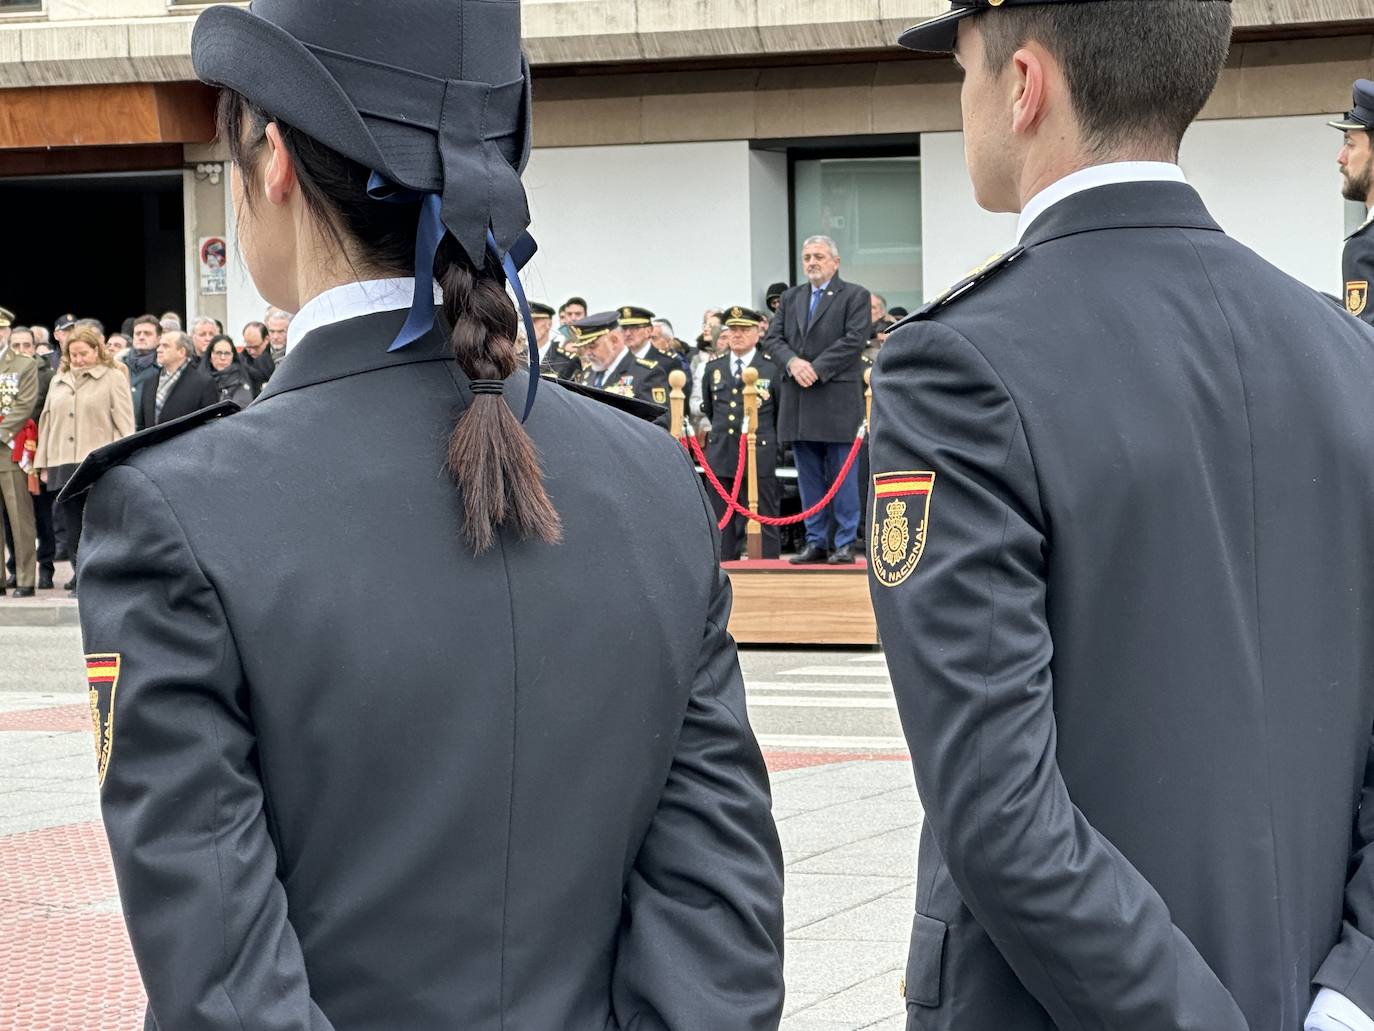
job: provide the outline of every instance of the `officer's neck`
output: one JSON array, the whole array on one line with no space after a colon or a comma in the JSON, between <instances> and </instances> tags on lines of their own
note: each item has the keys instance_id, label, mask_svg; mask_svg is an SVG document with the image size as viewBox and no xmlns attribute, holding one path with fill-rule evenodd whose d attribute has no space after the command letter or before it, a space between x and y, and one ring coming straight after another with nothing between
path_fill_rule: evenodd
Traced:
<instances>
[{"instance_id":1,"label":"officer's neck","mask_svg":"<svg viewBox=\"0 0 1374 1031\"><path fill-rule=\"evenodd\" d=\"M1078 171L1095 166L1123 162L1153 162L1176 163L1178 159L1176 148L1162 145L1137 144L1113 149L1107 153L1091 152L1079 147L1060 148L1030 147L1017 177L1018 211L1022 211L1033 198L1055 183Z\"/></svg>"}]
</instances>

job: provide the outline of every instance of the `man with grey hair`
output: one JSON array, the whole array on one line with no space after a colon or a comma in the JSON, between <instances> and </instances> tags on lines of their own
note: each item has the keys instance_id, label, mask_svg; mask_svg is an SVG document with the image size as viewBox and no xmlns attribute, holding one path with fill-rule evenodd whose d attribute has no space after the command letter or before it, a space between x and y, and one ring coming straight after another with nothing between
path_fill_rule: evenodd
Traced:
<instances>
[{"instance_id":1,"label":"man with grey hair","mask_svg":"<svg viewBox=\"0 0 1374 1031\"><path fill-rule=\"evenodd\" d=\"M778 391L777 431L780 442L792 445L803 509L808 509L823 498L838 477L864 415L861 355L870 333L870 294L866 288L840 280L838 245L828 236L812 236L804 242L801 259L807 282L785 291L764 343L764 349L785 373ZM830 506L806 520L806 543L792 563L853 563L860 516L857 470L851 467Z\"/></svg>"},{"instance_id":2,"label":"man with grey hair","mask_svg":"<svg viewBox=\"0 0 1374 1031\"><path fill-rule=\"evenodd\" d=\"M287 336L291 318L289 314L279 309L273 308L268 311L265 321L268 331L269 351L274 364L280 363L286 355L288 344Z\"/></svg>"},{"instance_id":3,"label":"man with grey hair","mask_svg":"<svg viewBox=\"0 0 1374 1031\"><path fill-rule=\"evenodd\" d=\"M218 391L208 371L197 367L193 359L194 346L189 335L181 331L170 331L163 334L157 346L157 361L160 371L154 389L144 389L136 416L137 429L143 430L194 413L219 401Z\"/></svg>"}]
</instances>

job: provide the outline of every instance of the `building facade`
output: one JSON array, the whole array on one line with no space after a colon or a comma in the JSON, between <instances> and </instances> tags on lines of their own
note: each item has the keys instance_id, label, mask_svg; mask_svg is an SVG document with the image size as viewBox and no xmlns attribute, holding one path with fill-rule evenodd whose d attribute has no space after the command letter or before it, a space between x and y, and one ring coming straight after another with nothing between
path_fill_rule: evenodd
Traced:
<instances>
[{"instance_id":1,"label":"building facade","mask_svg":"<svg viewBox=\"0 0 1374 1031\"><path fill-rule=\"evenodd\" d=\"M529 293L556 304L571 293L585 295L594 309L643 304L673 319L680 337L694 336L703 308L761 300L768 283L797 281L796 252L805 236L825 232L841 244L842 274L910 308L1012 241L1015 219L978 210L963 167L956 71L950 61L907 54L892 43L902 28L946 8L940 0L524 0L526 44L535 73L535 149L526 177L540 253L527 271ZM0 203L8 231L0 255L0 303L37 322L71 309L112 321L141 311L170 309L221 318L233 333L265 308L236 255L224 151L213 139L213 92L195 83L188 54L192 23L203 6L174 0L0 0ZM1349 85L1374 67L1374 3L1369 0L1235 0L1236 39L1220 86L1184 145L1183 166L1228 231L1313 287L1339 294L1339 254L1344 234L1364 213L1341 200L1334 161L1339 136L1323 122L1349 105Z\"/></svg>"}]
</instances>

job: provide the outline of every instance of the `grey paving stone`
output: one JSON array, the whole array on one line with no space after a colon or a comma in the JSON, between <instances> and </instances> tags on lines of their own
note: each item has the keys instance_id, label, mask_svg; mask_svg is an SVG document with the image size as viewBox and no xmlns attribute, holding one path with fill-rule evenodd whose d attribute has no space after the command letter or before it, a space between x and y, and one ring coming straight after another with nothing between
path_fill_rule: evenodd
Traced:
<instances>
[{"instance_id":1,"label":"grey paving stone","mask_svg":"<svg viewBox=\"0 0 1374 1031\"><path fill-rule=\"evenodd\" d=\"M905 1015L905 1003L898 991L902 969L898 964L831 995L809 1008L798 1013L796 1018L825 1022L843 1023L853 1030L880 1021Z\"/></svg>"},{"instance_id":2,"label":"grey paving stone","mask_svg":"<svg viewBox=\"0 0 1374 1031\"><path fill-rule=\"evenodd\" d=\"M915 873L920 826L918 822L857 840L797 861L789 868L789 872L806 873L846 873L859 875L902 876L914 878Z\"/></svg>"},{"instance_id":3,"label":"grey paving stone","mask_svg":"<svg viewBox=\"0 0 1374 1031\"><path fill-rule=\"evenodd\" d=\"M851 876L840 874L794 874L788 870L785 883L784 915L787 931L809 925L828 917L832 917L889 894L901 886L903 878Z\"/></svg>"},{"instance_id":4,"label":"grey paving stone","mask_svg":"<svg viewBox=\"0 0 1374 1031\"><path fill-rule=\"evenodd\" d=\"M797 939L819 940L908 943L913 920L913 897L907 894L909 889L905 886L879 898L866 902L841 912L805 924L789 925L788 935Z\"/></svg>"}]
</instances>

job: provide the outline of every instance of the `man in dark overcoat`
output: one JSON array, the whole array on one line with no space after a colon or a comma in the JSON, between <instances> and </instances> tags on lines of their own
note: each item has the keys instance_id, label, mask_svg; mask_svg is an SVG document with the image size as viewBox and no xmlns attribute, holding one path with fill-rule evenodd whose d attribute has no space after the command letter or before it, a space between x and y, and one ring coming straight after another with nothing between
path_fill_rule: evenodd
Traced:
<instances>
[{"instance_id":1,"label":"man in dark overcoat","mask_svg":"<svg viewBox=\"0 0 1374 1031\"><path fill-rule=\"evenodd\" d=\"M1224 234L1176 163L1181 137L1216 85L1231 38L1231 6L1217 0L1160 0L1152 3L960 0L949 14L908 32L902 42L918 51L956 50L970 179L983 208L1020 213L1017 244L892 331L876 362L872 442L871 590L925 811L905 993L908 1031L1284 1031L1368 1028L1374 1012L1374 572L1374 418L1374 332Z\"/></svg>"},{"instance_id":2,"label":"man in dark overcoat","mask_svg":"<svg viewBox=\"0 0 1374 1031\"><path fill-rule=\"evenodd\" d=\"M835 242L826 236L815 236L803 244L802 263L807 282L786 291L764 341L764 348L785 373L778 396L778 435L782 443L792 445L803 509L808 509L823 498L840 473L864 416L860 384L860 359L871 326L869 290L839 278L840 256ZM793 559L793 563L853 563L859 522L857 469L852 467L830 506L806 520L806 545Z\"/></svg>"}]
</instances>

